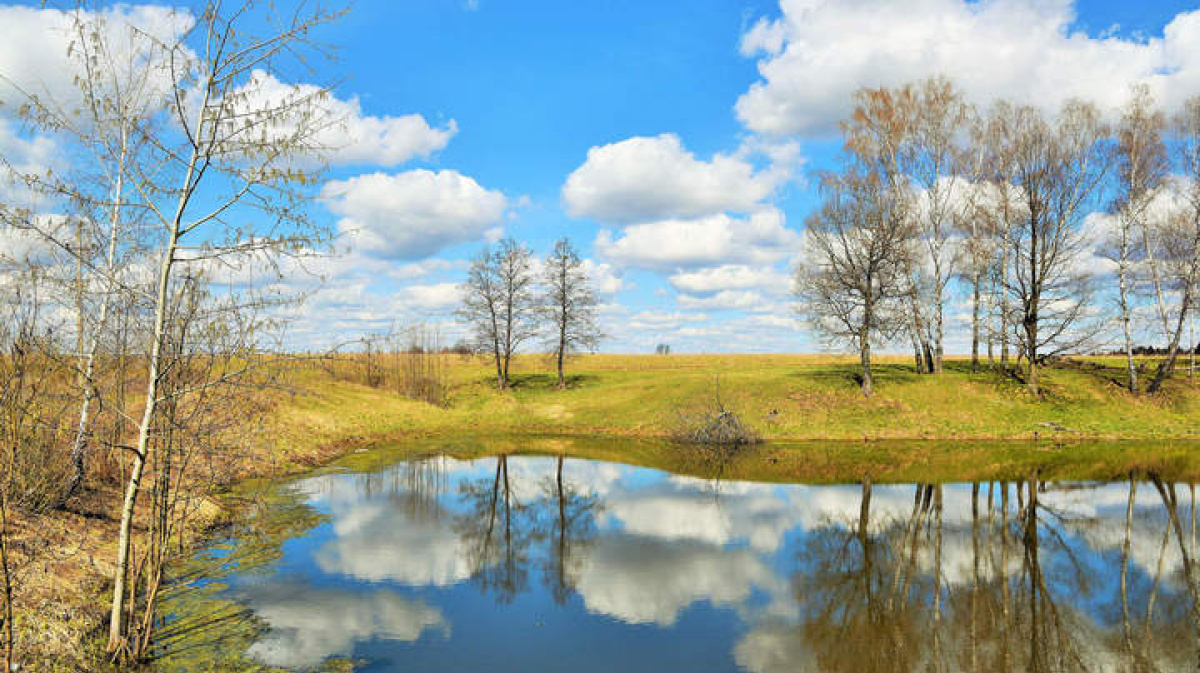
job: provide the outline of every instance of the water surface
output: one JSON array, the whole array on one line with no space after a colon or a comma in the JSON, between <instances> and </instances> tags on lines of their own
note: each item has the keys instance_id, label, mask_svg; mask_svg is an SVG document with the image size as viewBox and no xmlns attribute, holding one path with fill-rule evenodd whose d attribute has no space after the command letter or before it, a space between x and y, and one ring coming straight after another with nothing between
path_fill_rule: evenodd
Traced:
<instances>
[{"instance_id":1,"label":"water surface","mask_svg":"<svg viewBox=\"0 0 1200 673\"><path fill-rule=\"evenodd\" d=\"M1197 585L1194 487L1151 479L1111 483L1048 483L1032 478L1012 483L811 486L707 479L606 462L533 456L501 456L469 460L435 457L364 470L326 473L289 482L245 530L207 551L201 578L181 586L169 603L162 669L207 670L215 661L238 671L253 666L301 671L340 667L363 671L848 671L1197 671Z\"/></svg>"}]
</instances>

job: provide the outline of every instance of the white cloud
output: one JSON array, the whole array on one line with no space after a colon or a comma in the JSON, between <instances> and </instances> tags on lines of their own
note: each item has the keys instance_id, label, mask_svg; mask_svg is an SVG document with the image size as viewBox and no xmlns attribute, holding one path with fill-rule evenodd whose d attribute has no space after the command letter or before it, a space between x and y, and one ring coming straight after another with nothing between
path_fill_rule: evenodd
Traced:
<instances>
[{"instance_id":1,"label":"white cloud","mask_svg":"<svg viewBox=\"0 0 1200 673\"><path fill-rule=\"evenodd\" d=\"M569 176L562 191L567 210L572 216L589 217L609 223L624 223L672 218L694 218L724 211L749 212L761 208L761 201L771 195L779 183L780 173L772 171L756 171L750 163L738 156L717 154L709 161L700 160L684 148L678 136L670 133L652 137L634 137L616 143L590 148L585 163Z\"/></svg>"},{"instance_id":2,"label":"white cloud","mask_svg":"<svg viewBox=\"0 0 1200 673\"><path fill-rule=\"evenodd\" d=\"M80 107L81 93L75 79L82 75L76 35L76 17L90 28L99 24L106 46L112 53L111 61L119 70L151 61L157 63L142 99L144 104L157 105L163 103L173 84L171 72L165 67L158 44L175 45L196 21L188 11L156 5L119 5L96 12L79 12L23 7L0 7L0 25L4 26L4 40L0 42L0 99L10 106L10 113L25 96L35 96L50 105L67 112ZM332 165L363 164L393 167L444 148L458 128L452 119L439 127L431 126L422 115L380 116L365 114L357 95L344 99L333 96L316 96L322 89L312 84L288 84L263 71L253 71L249 82L234 94L242 97L237 105L261 110L281 101L311 98L319 111L316 123L323 126L312 141L328 151L322 152ZM117 81L130 81L128 72L119 72ZM287 134L287 124L269 132Z\"/></svg>"},{"instance_id":3,"label":"white cloud","mask_svg":"<svg viewBox=\"0 0 1200 673\"><path fill-rule=\"evenodd\" d=\"M318 149L318 153L333 165L371 165L394 167L417 157L425 157L445 147L457 130L457 124L451 119L440 128L433 127L421 115L411 114L400 116L375 116L364 114L357 95L344 100L330 95L322 95L322 89L315 85L286 83L263 71L255 71L239 93L239 107L256 110L283 109L288 103L305 102L300 108L316 114L316 121L305 121L319 129L308 141ZM271 127L268 131L285 135L290 131L287 124Z\"/></svg>"},{"instance_id":4,"label":"white cloud","mask_svg":"<svg viewBox=\"0 0 1200 673\"><path fill-rule=\"evenodd\" d=\"M447 638L452 628L439 609L417 601L409 600L387 590L361 594L289 584L275 584L251 589L250 601L256 616L264 621L270 630L247 650L251 656L271 666L293 669L311 669L333 655L349 655L357 642L381 639L415 642L425 631L439 632Z\"/></svg>"},{"instance_id":5,"label":"white cloud","mask_svg":"<svg viewBox=\"0 0 1200 673\"><path fill-rule=\"evenodd\" d=\"M374 173L327 183L321 193L330 211L340 216L337 227L357 248L370 255L402 260L413 260L429 256L450 245L482 240L503 216L508 201L501 192L483 188L473 179L452 170L432 171L419 169L396 174Z\"/></svg>"},{"instance_id":6,"label":"white cloud","mask_svg":"<svg viewBox=\"0 0 1200 673\"><path fill-rule=\"evenodd\" d=\"M1073 28L1075 4L1070 0L917 0L900 3L889 0L783 0L779 19L758 22L743 35L742 50L745 55L762 55L757 67L761 77L736 103L737 116L752 130L766 134L827 133L850 111L852 91L864 86L893 86L935 75L948 75L977 103L986 104L998 96L1055 108L1071 96L1090 99L1107 108L1121 104L1131 83L1144 80L1168 104L1177 103L1200 84L1200 11L1179 14L1166 26L1163 37L1144 40L1089 36Z\"/></svg>"},{"instance_id":7,"label":"white cloud","mask_svg":"<svg viewBox=\"0 0 1200 673\"><path fill-rule=\"evenodd\" d=\"M774 269L734 264L728 264L720 266L673 274L668 279L672 286L681 291L696 294L712 293L729 290L774 289L790 290L791 284L790 277Z\"/></svg>"},{"instance_id":8,"label":"white cloud","mask_svg":"<svg viewBox=\"0 0 1200 673\"><path fill-rule=\"evenodd\" d=\"M666 627L674 624L680 612L694 602L707 601L714 606L734 606L746 602L754 588L777 589L781 582L754 552L743 549L726 550L709 544L665 541L637 536L615 535L599 538L581 560L575 586L589 611L609 615L628 623L651 623Z\"/></svg>"},{"instance_id":9,"label":"white cloud","mask_svg":"<svg viewBox=\"0 0 1200 673\"><path fill-rule=\"evenodd\" d=\"M756 291L726 290L712 294L701 296L682 294L678 297L679 306L688 309L723 310L756 310L765 308L769 309L774 307L773 303L768 301L763 295Z\"/></svg>"},{"instance_id":10,"label":"white cloud","mask_svg":"<svg viewBox=\"0 0 1200 673\"><path fill-rule=\"evenodd\" d=\"M460 285L456 283L435 283L437 284L413 285L404 289L404 302L414 307L422 309L445 309L454 307L460 304L462 300L462 294Z\"/></svg>"},{"instance_id":11,"label":"white cloud","mask_svg":"<svg viewBox=\"0 0 1200 673\"><path fill-rule=\"evenodd\" d=\"M44 101L69 111L78 105L81 95L75 79L81 72L78 58L67 53L76 36L74 12L30 7L0 6L0 25L5 36L0 45L0 99L13 108L27 95L35 95ZM135 36L134 30L151 36L154 41L169 44L176 42L194 23L193 17L185 11L158 5L116 5L96 13L82 12L78 17L89 22L99 18L105 42L112 51L112 62L119 64L144 62L129 58L131 53L145 58L150 41ZM169 91L169 81L163 79L150 82L149 91ZM169 75L165 70L159 73L164 79Z\"/></svg>"},{"instance_id":12,"label":"white cloud","mask_svg":"<svg viewBox=\"0 0 1200 673\"><path fill-rule=\"evenodd\" d=\"M583 262L583 269L590 280L593 288L599 295L612 295L625 288L626 284L618 270L608 263L599 263L586 258Z\"/></svg>"},{"instance_id":13,"label":"white cloud","mask_svg":"<svg viewBox=\"0 0 1200 673\"><path fill-rule=\"evenodd\" d=\"M621 265L658 270L675 270L693 267L727 264L772 264L785 259L798 249L800 237L797 233L784 227L782 212L768 209L740 219L721 214L693 220L673 219L629 226L617 237L609 230L602 230L595 240L595 247L600 254Z\"/></svg>"}]
</instances>

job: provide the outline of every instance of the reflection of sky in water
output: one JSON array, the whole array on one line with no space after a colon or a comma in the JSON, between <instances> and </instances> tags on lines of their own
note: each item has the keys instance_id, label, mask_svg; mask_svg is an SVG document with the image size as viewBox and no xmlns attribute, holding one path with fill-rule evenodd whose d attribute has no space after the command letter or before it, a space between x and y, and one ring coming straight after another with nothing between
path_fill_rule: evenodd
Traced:
<instances>
[{"instance_id":1,"label":"reflection of sky in water","mask_svg":"<svg viewBox=\"0 0 1200 673\"><path fill-rule=\"evenodd\" d=\"M339 473L303 479L294 485L311 506L331 516L328 522L284 543L282 558L268 575L235 577L230 593L251 607L270 628L249 653L266 664L305 669L333 655L366 661L363 670L620 671L845 670L829 658L841 648L876 648L871 627L852 621L867 601L860 588L871 584L877 621L887 591L903 573L910 591L904 619L924 635L908 648L929 658L935 587L940 585L938 645L946 670L962 670L970 614L995 616L1003 577L1012 595L1010 632L1030 637L1026 611L1031 586L1015 491L1010 485L1008 548L1002 549L1000 511L988 512L988 484L981 485L978 519L973 519L971 485L943 486L940 534L931 510L909 538L915 486L877 486L872 490L867 535L872 555L868 574L856 529L863 497L860 486L817 486L716 482L607 463L566 459L561 513L554 458L514 457L507 459L508 518L498 458L468 461L434 458L418 467L403 464L370 474ZM1049 600L1078 659L1105 671L1122 662L1120 576L1129 488L1125 483L1064 488L1051 484L1040 494L1039 559ZM1129 544L1128 596L1139 634L1156 573L1161 576L1156 617L1172 625L1190 611L1183 559L1174 536L1162 547L1168 520L1159 494L1150 483L1138 486ZM1188 486L1179 489L1181 526L1189 546L1193 532ZM996 639L975 644L977 656L995 655ZM1195 642L1174 645L1187 662ZM1031 645L1026 644L1014 660L1026 663ZM827 639L825 633L842 633L845 640Z\"/></svg>"}]
</instances>

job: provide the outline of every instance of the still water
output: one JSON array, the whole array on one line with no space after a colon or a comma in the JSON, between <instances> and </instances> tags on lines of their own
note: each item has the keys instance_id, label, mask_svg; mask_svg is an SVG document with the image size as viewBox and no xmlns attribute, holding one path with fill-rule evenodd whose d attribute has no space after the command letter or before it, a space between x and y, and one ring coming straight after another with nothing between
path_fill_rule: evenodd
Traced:
<instances>
[{"instance_id":1,"label":"still water","mask_svg":"<svg viewBox=\"0 0 1200 673\"><path fill-rule=\"evenodd\" d=\"M207 670L218 661L233 669L412 671L755 671L1196 671L1198 644L1195 487L1152 480L1112 483L1048 483L1031 479L1012 483L813 486L704 479L614 463L551 457L511 456L467 460L433 457L357 472L347 470L299 479L280 488L255 525L208 550L196 563L207 568L176 589L164 635L163 670Z\"/></svg>"}]
</instances>

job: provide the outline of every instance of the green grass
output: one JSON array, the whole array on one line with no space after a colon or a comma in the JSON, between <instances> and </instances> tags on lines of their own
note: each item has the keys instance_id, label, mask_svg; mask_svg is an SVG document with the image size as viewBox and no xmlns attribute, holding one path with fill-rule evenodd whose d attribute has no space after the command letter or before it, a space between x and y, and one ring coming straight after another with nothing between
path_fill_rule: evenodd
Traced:
<instances>
[{"instance_id":1,"label":"green grass","mask_svg":"<svg viewBox=\"0 0 1200 673\"><path fill-rule=\"evenodd\" d=\"M696 408L711 399L718 378L723 400L766 439L771 441L858 440L1031 440L1063 442L1081 440L1200 440L1200 385L1181 373L1157 396L1133 396L1119 386L1120 363L1113 359L1092 359L1100 368L1054 367L1043 371L1044 395L1035 399L1015 377L991 370L972 374L968 361L951 359L941 376L918 376L905 357L883 358L876 368L876 394L866 399L857 389L854 358L834 356L581 356L569 362L569 387L557 390L546 357L526 356L514 361L514 387L505 391L496 390L486 359L447 357L448 405L440 407L406 399L386 387L374 388L341 380L315 368L294 372L295 383L302 393L278 405L275 451L304 450L315 443L356 444L379 438L420 437L575 436L666 437L680 410Z\"/></svg>"}]
</instances>

